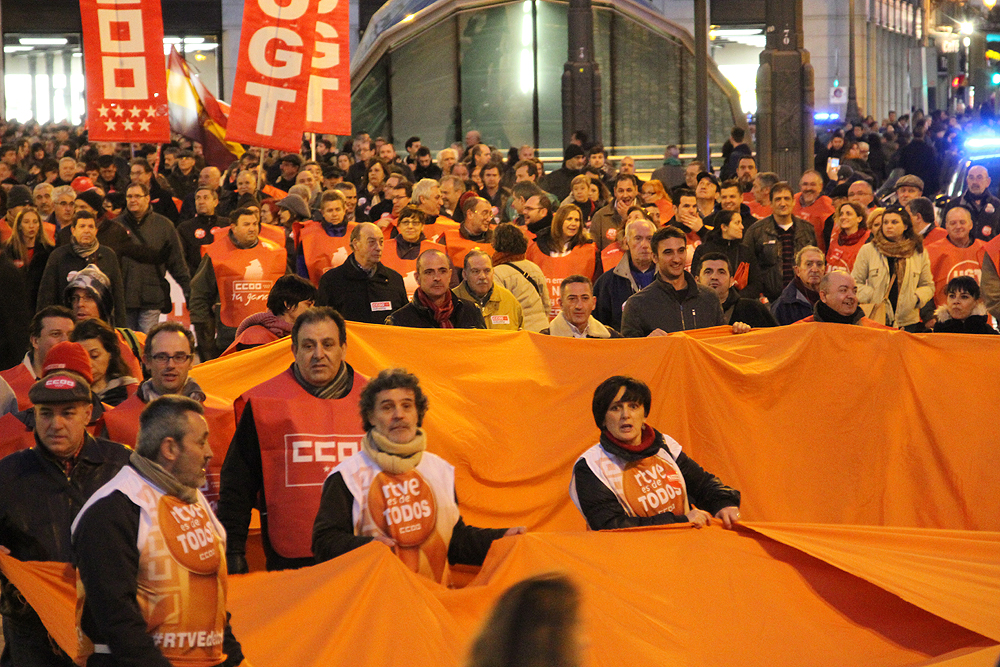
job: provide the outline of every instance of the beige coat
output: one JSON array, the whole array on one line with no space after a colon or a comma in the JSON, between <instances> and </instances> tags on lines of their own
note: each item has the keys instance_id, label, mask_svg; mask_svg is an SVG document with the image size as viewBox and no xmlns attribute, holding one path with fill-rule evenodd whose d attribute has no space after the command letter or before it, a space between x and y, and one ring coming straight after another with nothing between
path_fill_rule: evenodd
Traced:
<instances>
[{"instance_id":1,"label":"beige coat","mask_svg":"<svg viewBox=\"0 0 1000 667\"><path fill-rule=\"evenodd\" d=\"M506 264L497 265L494 269L494 281L506 287L515 297L522 306L524 321L523 328L528 331L538 332L549 326L548 313L549 305L548 290L544 275L536 264L527 260L520 260L514 263L527 273L542 288L540 294L536 287L518 270Z\"/></svg>"},{"instance_id":2,"label":"beige coat","mask_svg":"<svg viewBox=\"0 0 1000 667\"><path fill-rule=\"evenodd\" d=\"M852 273L858 288L858 301L863 304L885 304L886 320L885 324L898 328L914 324L920 321L919 309L933 298L935 288L928 255L925 251L913 255L906 260L906 270L899 283L899 294L895 313L888 299L890 273L888 259L871 243L866 243L859 252Z\"/></svg>"}]
</instances>

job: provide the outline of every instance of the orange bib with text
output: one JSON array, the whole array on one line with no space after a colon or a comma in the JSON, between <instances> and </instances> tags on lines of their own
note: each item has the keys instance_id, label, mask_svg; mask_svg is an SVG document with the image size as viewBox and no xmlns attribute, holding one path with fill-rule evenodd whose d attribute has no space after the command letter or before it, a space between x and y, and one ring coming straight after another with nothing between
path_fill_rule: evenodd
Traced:
<instances>
[{"instance_id":1,"label":"orange bib with text","mask_svg":"<svg viewBox=\"0 0 1000 667\"><path fill-rule=\"evenodd\" d=\"M549 316L550 320L561 312L561 299L560 288L563 280L571 275L578 274L591 278L595 271L596 258L594 245L590 243L580 244L563 256L554 257L542 252L535 242L531 242L525 257L539 266L545 276L550 298L550 309Z\"/></svg>"},{"instance_id":2,"label":"orange bib with text","mask_svg":"<svg viewBox=\"0 0 1000 667\"><path fill-rule=\"evenodd\" d=\"M256 246L248 249L237 248L227 234L216 239L205 251L212 259L221 307L220 318L224 325L235 328L248 316L266 311L266 300L274 282L286 273L287 257L284 247L260 237Z\"/></svg>"}]
</instances>

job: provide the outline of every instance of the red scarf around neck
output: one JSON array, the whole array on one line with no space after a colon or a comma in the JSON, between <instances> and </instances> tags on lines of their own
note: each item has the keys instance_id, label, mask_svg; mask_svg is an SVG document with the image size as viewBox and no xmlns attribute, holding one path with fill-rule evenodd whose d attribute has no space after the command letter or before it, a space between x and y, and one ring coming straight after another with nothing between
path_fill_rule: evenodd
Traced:
<instances>
[{"instance_id":1,"label":"red scarf around neck","mask_svg":"<svg viewBox=\"0 0 1000 667\"><path fill-rule=\"evenodd\" d=\"M642 428L642 436L638 445L633 445L620 440L611 435L607 429L602 429L603 434L614 444L623 449L628 451L637 453L649 448L653 444L655 437L655 431L650 425L644 424Z\"/></svg>"},{"instance_id":2,"label":"red scarf around neck","mask_svg":"<svg viewBox=\"0 0 1000 667\"><path fill-rule=\"evenodd\" d=\"M445 300L444 304L440 306L436 305L422 289L418 288L415 293L420 303L432 311L435 320L441 328L445 328L449 329L454 327L450 319L454 310L454 304L450 290L445 293Z\"/></svg>"}]
</instances>

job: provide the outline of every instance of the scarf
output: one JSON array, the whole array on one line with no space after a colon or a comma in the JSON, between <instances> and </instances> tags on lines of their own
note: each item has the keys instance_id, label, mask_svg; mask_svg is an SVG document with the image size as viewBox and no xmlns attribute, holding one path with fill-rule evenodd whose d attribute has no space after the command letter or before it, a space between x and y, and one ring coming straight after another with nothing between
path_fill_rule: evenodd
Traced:
<instances>
[{"instance_id":1,"label":"scarf","mask_svg":"<svg viewBox=\"0 0 1000 667\"><path fill-rule=\"evenodd\" d=\"M198 501L198 490L181 484L174 476L157 463L133 451L130 456L129 461L139 474L144 478L167 494L178 498L186 503L193 504Z\"/></svg>"},{"instance_id":2,"label":"scarf","mask_svg":"<svg viewBox=\"0 0 1000 667\"><path fill-rule=\"evenodd\" d=\"M816 321L831 323L837 323L853 325L864 316L864 313L859 307L850 315L845 316L834 310L830 306L820 301L814 305L814 317Z\"/></svg>"},{"instance_id":3,"label":"scarf","mask_svg":"<svg viewBox=\"0 0 1000 667\"><path fill-rule=\"evenodd\" d=\"M250 243L242 243L238 242L233 233L231 229L228 233L229 239L237 249L251 249L257 246L259 242L259 238Z\"/></svg>"},{"instance_id":4,"label":"scarf","mask_svg":"<svg viewBox=\"0 0 1000 667\"><path fill-rule=\"evenodd\" d=\"M206 400L206 395L194 379L189 378L178 394L192 399L202 403ZM147 380L142 383L137 391L138 396L144 403L148 403L162 396L154 388L151 380Z\"/></svg>"},{"instance_id":5,"label":"scarf","mask_svg":"<svg viewBox=\"0 0 1000 667\"><path fill-rule=\"evenodd\" d=\"M493 254L493 263L494 267L507 263L512 263L526 259L526 253L521 253L517 254L497 251Z\"/></svg>"},{"instance_id":6,"label":"scarf","mask_svg":"<svg viewBox=\"0 0 1000 667\"><path fill-rule=\"evenodd\" d=\"M391 474L402 474L415 468L421 462L422 454L426 448L426 440L424 432L418 428L415 437L409 443L401 444L393 442L373 429L368 431L361 442L362 450L383 470Z\"/></svg>"},{"instance_id":7,"label":"scarf","mask_svg":"<svg viewBox=\"0 0 1000 667\"><path fill-rule=\"evenodd\" d=\"M561 337L576 337L574 331L575 327L564 317L564 313L560 312L552 321L549 326L549 333L554 336ZM584 337L588 337L607 339L611 338L611 334L607 327L601 323L592 316L590 316L587 326L581 332L586 332Z\"/></svg>"},{"instance_id":8,"label":"scarf","mask_svg":"<svg viewBox=\"0 0 1000 667\"><path fill-rule=\"evenodd\" d=\"M879 252L887 257L891 257L903 260L913 255L917 250L916 243L916 239L902 237L895 241L890 241L884 236L880 227L873 235L873 243Z\"/></svg>"},{"instance_id":9,"label":"scarf","mask_svg":"<svg viewBox=\"0 0 1000 667\"><path fill-rule=\"evenodd\" d=\"M353 383L353 373L347 363L343 361L336 376L328 383L321 387L317 387L307 382L295 362L291 366L294 378L302 388L315 397L323 399L340 399L348 394Z\"/></svg>"},{"instance_id":10,"label":"scarf","mask_svg":"<svg viewBox=\"0 0 1000 667\"><path fill-rule=\"evenodd\" d=\"M639 445L635 446L625 443L615 438L605 429L601 429L601 445L609 452L631 461L639 460L653 454L660 448L662 441L657 431L647 424L643 424L642 435Z\"/></svg>"},{"instance_id":11,"label":"scarf","mask_svg":"<svg viewBox=\"0 0 1000 667\"><path fill-rule=\"evenodd\" d=\"M92 244L86 246L78 244L75 239L72 242L72 246L73 252L81 258L86 260L99 249L100 245L99 241L96 238Z\"/></svg>"},{"instance_id":12,"label":"scarf","mask_svg":"<svg viewBox=\"0 0 1000 667\"><path fill-rule=\"evenodd\" d=\"M857 231L849 235L842 231L838 234L838 245L842 246L851 246L860 242L864 237L868 230L864 227L859 227Z\"/></svg>"},{"instance_id":13,"label":"scarf","mask_svg":"<svg viewBox=\"0 0 1000 667\"><path fill-rule=\"evenodd\" d=\"M432 313L435 320L441 328L450 329L455 328L450 319L454 311L454 302L450 290L445 293L445 301L443 305L439 306L434 303L419 286L415 292L415 296L418 300L420 304L429 309Z\"/></svg>"},{"instance_id":14,"label":"scarf","mask_svg":"<svg viewBox=\"0 0 1000 667\"><path fill-rule=\"evenodd\" d=\"M243 320L237 329L236 335L238 336L252 326L262 326L270 332L280 338L290 335L292 326L282 318L273 314L269 309L260 313L256 313Z\"/></svg>"}]
</instances>

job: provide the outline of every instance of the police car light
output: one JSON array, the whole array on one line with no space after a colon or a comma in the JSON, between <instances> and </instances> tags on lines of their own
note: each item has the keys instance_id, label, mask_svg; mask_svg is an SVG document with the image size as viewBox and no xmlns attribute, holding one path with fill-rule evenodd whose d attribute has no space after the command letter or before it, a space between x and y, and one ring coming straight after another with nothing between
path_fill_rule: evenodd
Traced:
<instances>
[{"instance_id":1,"label":"police car light","mask_svg":"<svg viewBox=\"0 0 1000 667\"><path fill-rule=\"evenodd\" d=\"M995 149L1000 149L1000 137L974 137L965 141L965 147L970 150Z\"/></svg>"},{"instance_id":2,"label":"police car light","mask_svg":"<svg viewBox=\"0 0 1000 667\"><path fill-rule=\"evenodd\" d=\"M831 119L831 114L824 112L818 112L814 114L814 120L819 121L825 121Z\"/></svg>"}]
</instances>

